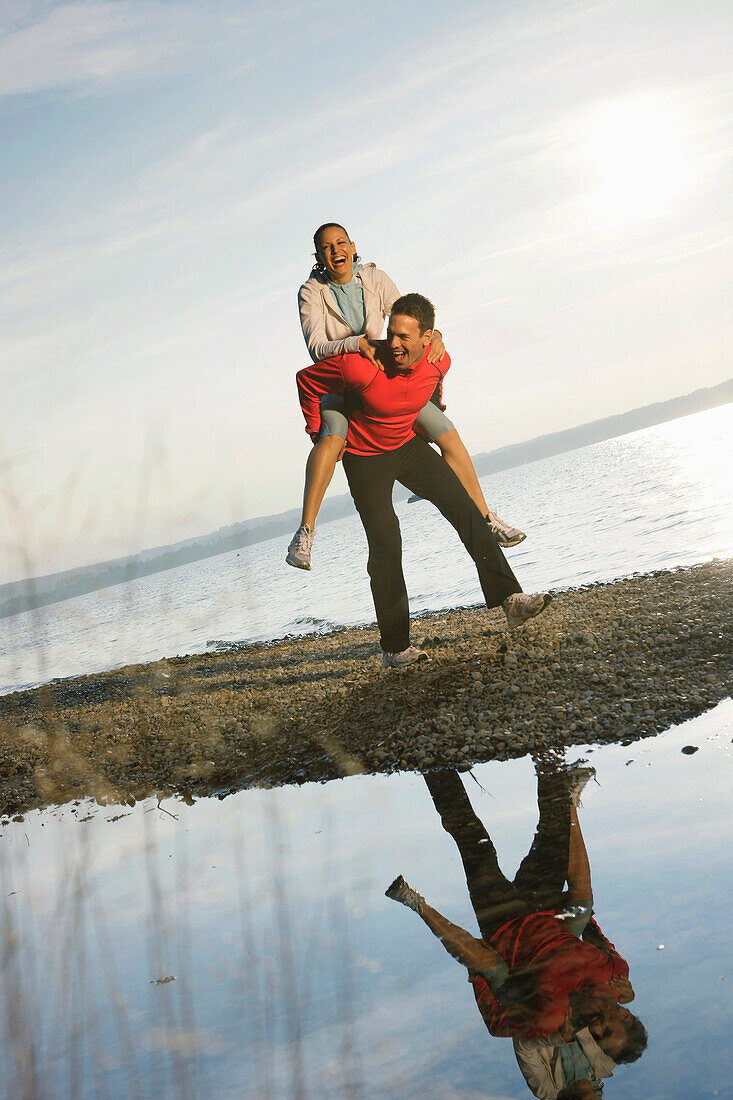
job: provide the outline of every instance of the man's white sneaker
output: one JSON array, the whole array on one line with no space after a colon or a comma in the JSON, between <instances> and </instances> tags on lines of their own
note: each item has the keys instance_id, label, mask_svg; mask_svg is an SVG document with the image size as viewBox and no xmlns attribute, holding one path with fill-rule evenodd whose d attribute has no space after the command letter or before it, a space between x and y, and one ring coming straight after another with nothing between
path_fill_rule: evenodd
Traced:
<instances>
[{"instance_id":1,"label":"man's white sneaker","mask_svg":"<svg viewBox=\"0 0 733 1100\"><path fill-rule=\"evenodd\" d=\"M402 875L399 875L385 892L385 896L391 899L399 902L410 908L417 913L420 914L425 903L425 899L414 888L410 887L404 879Z\"/></svg>"},{"instance_id":2,"label":"man's white sneaker","mask_svg":"<svg viewBox=\"0 0 733 1100\"><path fill-rule=\"evenodd\" d=\"M420 650L413 646L411 646L406 649L397 653L384 653L382 663L382 668L401 668L416 662L430 659L425 651Z\"/></svg>"},{"instance_id":3,"label":"man's white sneaker","mask_svg":"<svg viewBox=\"0 0 733 1100\"><path fill-rule=\"evenodd\" d=\"M307 525L302 525L296 532L289 545L286 557L286 563L294 567L307 570L311 570L311 554L315 531Z\"/></svg>"},{"instance_id":4,"label":"man's white sneaker","mask_svg":"<svg viewBox=\"0 0 733 1100\"><path fill-rule=\"evenodd\" d=\"M528 620L540 614L549 604L552 598L550 594L545 592L536 594L520 593L513 594L503 601L502 606L505 612L508 626L512 629L520 626Z\"/></svg>"},{"instance_id":5,"label":"man's white sneaker","mask_svg":"<svg viewBox=\"0 0 733 1100\"><path fill-rule=\"evenodd\" d=\"M511 548L523 542L526 538L526 534L519 529L508 524L499 517L496 512L489 510L486 520L499 545L505 548Z\"/></svg>"}]
</instances>

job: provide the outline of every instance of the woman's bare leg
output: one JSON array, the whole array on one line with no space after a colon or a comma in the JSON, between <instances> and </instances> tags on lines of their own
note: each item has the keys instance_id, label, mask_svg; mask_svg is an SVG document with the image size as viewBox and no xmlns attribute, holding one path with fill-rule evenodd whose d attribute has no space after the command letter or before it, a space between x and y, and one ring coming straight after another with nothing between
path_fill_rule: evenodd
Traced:
<instances>
[{"instance_id":1,"label":"woman's bare leg","mask_svg":"<svg viewBox=\"0 0 733 1100\"><path fill-rule=\"evenodd\" d=\"M443 457L457 476L483 516L488 516L489 507L485 499L471 458L457 430L453 429L436 438L435 442L440 449Z\"/></svg>"},{"instance_id":2,"label":"woman's bare leg","mask_svg":"<svg viewBox=\"0 0 733 1100\"><path fill-rule=\"evenodd\" d=\"M426 902L424 898L399 875L385 892L391 900L398 901L418 914L451 956L465 966L478 972L491 971L501 960L497 952L485 942L476 938L466 930L450 921Z\"/></svg>"},{"instance_id":3,"label":"woman's bare leg","mask_svg":"<svg viewBox=\"0 0 733 1100\"><path fill-rule=\"evenodd\" d=\"M477 939L460 926L454 924L425 902L420 911L421 918L436 937L440 940L447 952L461 964L478 972L486 972L496 966L500 959L496 951L482 941Z\"/></svg>"},{"instance_id":4,"label":"woman's bare leg","mask_svg":"<svg viewBox=\"0 0 733 1100\"><path fill-rule=\"evenodd\" d=\"M571 901L589 900L592 896L591 875L589 862L579 822L576 806L571 804L570 811L570 832L567 880Z\"/></svg>"},{"instance_id":5,"label":"woman's bare leg","mask_svg":"<svg viewBox=\"0 0 733 1100\"><path fill-rule=\"evenodd\" d=\"M483 517L487 520L491 530L501 547L508 548L518 545L527 537L525 533L499 517L495 511L490 510L484 496L471 458L454 425L438 406L429 401L420 412L416 421L419 430L426 440L437 443L446 462L454 472Z\"/></svg>"},{"instance_id":6,"label":"woman's bare leg","mask_svg":"<svg viewBox=\"0 0 733 1100\"><path fill-rule=\"evenodd\" d=\"M326 435L317 440L307 460L301 524L314 529L319 511L327 489L332 479L337 462L344 447L345 439L336 435Z\"/></svg>"}]
</instances>

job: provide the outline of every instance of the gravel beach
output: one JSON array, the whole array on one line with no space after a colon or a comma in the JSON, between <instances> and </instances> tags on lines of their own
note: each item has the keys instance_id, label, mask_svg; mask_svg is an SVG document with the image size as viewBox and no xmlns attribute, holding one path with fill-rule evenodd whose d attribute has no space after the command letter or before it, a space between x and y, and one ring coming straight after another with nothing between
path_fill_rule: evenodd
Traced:
<instances>
[{"instance_id":1,"label":"gravel beach","mask_svg":"<svg viewBox=\"0 0 733 1100\"><path fill-rule=\"evenodd\" d=\"M733 664L730 624L733 613L733 559L557 592L547 613L509 633L502 613L477 606L413 618L412 641L428 650L431 660L399 671L381 669L376 627L345 629L323 636L291 637L267 644L233 645L206 655L181 657L60 682L0 698L0 813L9 816L37 807L90 796L105 802L129 802L148 795L221 796L244 787L322 781L357 772L458 767L571 745L631 741L660 732L711 707L732 692Z\"/></svg>"}]
</instances>

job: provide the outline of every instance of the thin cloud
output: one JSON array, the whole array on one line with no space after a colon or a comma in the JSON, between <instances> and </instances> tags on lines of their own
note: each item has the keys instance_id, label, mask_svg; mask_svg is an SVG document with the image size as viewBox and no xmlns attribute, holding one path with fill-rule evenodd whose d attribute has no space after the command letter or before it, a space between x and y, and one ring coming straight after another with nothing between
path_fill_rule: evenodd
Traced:
<instances>
[{"instance_id":1,"label":"thin cloud","mask_svg":"<svg viewBox=\"0 0 733 1100\"><path fill-rule=\"evenodd\" d=\"M0 39L0 95L15 95L62 90L89 90L135 75L160 75L201 64L202 49L225 48L222 37L228 42L233 34L241 34L260 16L261 5L248 6L243 14L241 7L225 4L203 6L192 3L165 3L146 0L102 0L49 6L44 3L17 4L5 17L4 35Z\"/></svg>"}]
</instances>

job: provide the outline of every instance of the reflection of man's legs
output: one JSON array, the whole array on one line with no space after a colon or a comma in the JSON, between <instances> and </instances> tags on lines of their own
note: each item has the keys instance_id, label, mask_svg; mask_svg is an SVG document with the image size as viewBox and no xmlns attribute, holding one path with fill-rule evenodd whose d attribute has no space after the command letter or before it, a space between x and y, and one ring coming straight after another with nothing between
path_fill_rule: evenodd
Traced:
<instances>
[{"instance_id":1,"label":"reflection of man's legs","mask_svg":"<svg viewBox=\"0 0 733 1100\"><path fill-rule=\"evenodd\" d=\"M484 827L474 812L460 777L457 772L448 770L424 774L425 780L444 828L455 840L464 866L470 898L483 937L486 941L503 922L528 911L527 907L512 884L506 878L499 867L495 849Z\"/></svg>"},{"instance_id":2,"label":"reflection of man's legs","mask_svg":"<svg viewBox=\"0 0 733 1100\"><path fill-rule=\"evenodd\" d=\"M409 647L409 606L402 568L402 546L400 528L392 503L392 491L394 486L398 452L387 452L379 455L364 457L345 453L343 463L352 496L366 533L369 549L367 568L370 579L382 650L391 653L398 653Z\"/></svg>"},{"instance_id":3,"label":"reflection of man's legs","mask_svg":"<svg viewBox=\"0 0 733 1100\"><path fill-rule=\"evenodd\" d=\"M435 504L446 519L452 524L475 563L487 607L498 607L507 597L521 589L486 521L450 467L418 436L400 449L400 465L395 477L411 491Z\"/></svg>"},{"instance_id":4,"label":"reflection of man's legs","mask_svg":"<svg viewBox=\"0 0 733 1100\"><path fill-rule=\"evenodd\" d=\"M568 779L566 773L548 767L537 766L537 783L539 818L537 829L530 850L522 862L514 879L514 886L521 895L529 901L535 911L554 908L560 901L568 870L570 833L570 814L571 804L568 787Z\"/></svg>"}]
</instances>

